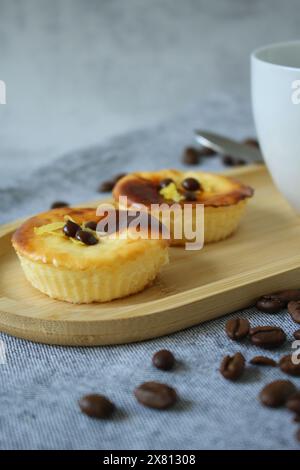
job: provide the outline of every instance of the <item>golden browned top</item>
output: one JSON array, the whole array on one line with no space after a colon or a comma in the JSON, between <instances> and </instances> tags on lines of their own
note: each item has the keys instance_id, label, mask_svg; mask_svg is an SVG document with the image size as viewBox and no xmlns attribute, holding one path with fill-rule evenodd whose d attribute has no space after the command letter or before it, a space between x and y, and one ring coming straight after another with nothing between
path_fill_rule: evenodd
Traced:
<instances>
[{"instance_id":1,"label":"golden browned top","mask_svg":"<svg viewBox=\"0 0 300 470\"><path fill-rule=\"evenodd\" d=\"M168 241L160 239L146 239L142 237L135 239L129 237L119 238L115 238L107 236L101 236L98 244L91 246L83 245L79 243L73 243L67 236L56 236L50 233L38 234L34 229L55 222L63 222L66 216L71 216L76 223L81 224L90 221L95 221L98 223L101 217L97 216L95 208L81 208L76 209L68 207L63 207L45 212L29 219L19 227L12 237L12 243L17 253L30 259L33 261L55 265L62 268L84 270L102 267L107 270L113 265L121 264L134 258L142 252L150 247L167 248ZM129 232L130 228L117 226L119 232L128 230Z\"/></svg>"},{"instance_id":2,"label":"golden browned top","mask_svg":"<svg viewBox=\"0 0 300 470\"><path fill-rule=\"evenodd\" d=\"M252 188L241 183L231 178L217 174L202 172L183 172L176 170L167 169L156 172L141 172L129 174L118 181L113 190L113 195L116 200L121 196L127 196L129 204L142 204L146 206L153 204L167 203L171 204L175 201L168 200L160 193L159 186L160 181L167 178L171 178L174 182L179 193L184 193L181 183L185 178L195 178L201 183L201 190L195 192L196 197L196 201L192 202L183 200L179 202L181 205L201 203L207 206L215 207L233 205L244 199L252 196L254 192Z\"/></svg>"}]
</instances>

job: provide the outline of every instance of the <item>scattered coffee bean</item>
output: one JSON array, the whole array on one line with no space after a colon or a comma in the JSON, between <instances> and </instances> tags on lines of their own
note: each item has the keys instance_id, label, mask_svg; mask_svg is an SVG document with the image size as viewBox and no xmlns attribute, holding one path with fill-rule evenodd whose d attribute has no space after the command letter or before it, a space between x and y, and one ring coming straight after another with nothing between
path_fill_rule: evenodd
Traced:
<instances>
[{"instance_id":1,"label":"scattered coffee bean","mask_svg":"<svg viewBox=\"0 0 300 470\"><path fill-rule=\"evenodd\" d=\"M294 322L299 323L300 323L300 301L290 301L288 304L288 310Z\"/></svg>"},{"instance_id":2,"label":"scattered coffee bean","mask_svg":"<svg viewBox=\"0 0 300 470\"><path fill-rule=\"evenodd\" d=\"M269 295L265 295L259 298L256 304L256 308L261 311L263 312L270 313L276 313L280 311L285 307L286 303L275 294L271 294Z\"/></svg>"},{"instance_id":3,"label":"scattered coffee bean","mask_svg":"<svg viewBox=\"0 0 300 470\"><path fill-rule=\"evenodd\" d=\"M296 388L292 382L285 380L276 380L266 385L261 391L259 395L260 400L263 405L270 407L279 407L285 405L290 396L294 394L296 390Z\"/></svg>"},{"instance_id":4,"label":"scattered coffee bean","mask_svg":"<svg viewBox=\"0 0 300 470\"><path fill-rule=\"evenodd\" d=\"M244 370L245 366L245 360L244 356L240 353L239 352L231 356L228 355L224 357L221 363L220 370L221 373L225 379L234 381L238 379L242 374Z\"/></svg>"},{"instance_id":5,"label":"scattered coffee bean","mask_svg":"<svg viewBox=\"0 0 300 470\"><path fill-rule=\"evenodd\" d=\"M116 183L121 179L126 176L127 176L127 173L123 172L123 173L116 174L113 178L113 182Z\"/></svg>"},{"instance_id":6,"label":"scattered coffee bean","mask_svg":"<svg viewBox=\"0 0 300 470\"><path fill-rule=\"evenodd\" d=\"M185 179L184 179L181 184L184 189L188 191L196 191L201 189L201 186L198 180L194 178L190 177Z\"/></svg>"},{"instance_id":7,"label":"scattered coffee bean","mask_svg":"<svg viewBox=\"0 0 300 470\"><path fill-rule=\"evenodd\" d=\"M79 406L82 412L91 417L100 419L104 419L110 417L113 412L115 408L114 404L104 396L96 394L87 395L82 397L79 401Z\"/></svg>"},{"instance_id":8,"label":"scattered coffee bean","mask_svg":"<svg viewBox=\"0 0 300 470\"><path fill-rule=\"evenodd\" d=\"M296 414L293 419L293 422L298 423L300 422L300 414Z\"/></svg>"},{"instance_id":9,"label":"scattered coffee bean","mask_svg":"<svg viewBox=\"0 0 300 470\"><path fill-rule=\"evenodd\" d=\"M91 232L83 230L78 230L76 233L76 234L75 238L80 241L86 245L94 245L98 243L99 241Z\"/></svg>"},{"instance_id":10,"label":"scattered coffee bean","mask_svg":"<svg viewBox=\"0 0 300 470\"><path fill-rule=\"evenodd\" d=\"M237 166L244 165L247 163L242 159L237 159L229 155L224 155L222 159L223 164L226 166Z\"/></svg>"},{"instance_id":11,"label":"scattered coffee bean","mask_svg":"<svg viewBox=\"0 0 300 470\"><path fill-rule=\"evenodd\" d=\"M298 289L291 289L287 290L281 291L280 292L273 294L281 300L285 302L285 306L286 305L291 301L296 301L300 300L300 290Z\"/></svg>"},{"instance_id":12,"label":"scattered coffee bean","mask_svg":"<svg viewBox=\"0 0 300 470\"><path fill-rule=\"evenodd\" d=\"M72 220L68 220L64 226L63 229L64 234L68 237L72 237L73 239L75 236L77 231L80 230L80 226L76 223L71 221Z\"/></svg>"},{"instance_id":13,"label":"scattered coffee bean","mask_svg":"<svg viewBox=\"0 0 300 470\"><path fill-rule=\"evenodd\" d=\"M173 354L170 351L166 350L160 350L153 355L152 362L155 367L162 370L168 370L172 369L175 363L175 359Z\"/></svg>"},{"instance_id":14,"label":"scattered coffee bean","mask_svg":"<svg viewBox=\"0 0 300 470\"><path fill-rule=\"evenodd\" d=\"M243 140L243 143L250 146L254 147L259 148L259 144L257 140L258 139L251 138L247 138Z\"/></svg>"},{"instance_id":15,"label":"scattered coffee bean","mask_svg":"<svg viewBox=\"0 0 300 470\"><path fill-rule=\"evenodd\" d=\"M296 340L300 340L300 329L296 331L293 333L293 335Z\"/></svg>"},{"instance_id":16,"label":"scattered coffee bean","mask_svg":"<svg viewBox=\"0 0 300 470\"><path fill-rule=\"evenodd\" d=\"M90 229L94 231L96 231L97 227L97 222L93 221L90 221L85 223L85 227Z\"/></svg>"},{"instance_id":17,"label":"scattered coffee bean","mask_svg":"<svg viewBox=\"0 0 300 470\"><path fill-rule=\"evenodd\" d=\"M295 376L299 376L300 378L300 363L298 364L294 364L292 360L292 355L286 355L280 359L279 365L281 370L285 373L289 375Z\"/></svg>"},{"instance_id":18,"label":"scattered coffee bean","mask_svg":"<svg viewBox=\"0 0 300 470\"><path fill-rule=\"evenodd\" d=\"M296 414L300 415L300 391L299 391L294 394L290 396L286 404L287 408L291 411L295 412Z\"/></svg>"},{"instance_id":19,"label":"scattered coffee bean","mask_svg":"<svg viewBox=\"0 0 300 470\"><path fill-rule=\"evenodd\" d=\"M139 386L134 390L134 394L139 403L147 407L158 409L165 409L169 408L175 404L177 400L177 394L175 390L167 385L162 383L156 382L145 382Z\"/></svg>"},{"instance_id":20,"label":"scattered coffee bean","mask_svg":"<svg viewBox=\"0 0 300 470\"><path fill-rule=\"evenodd\" d=\"M162 189L168 186L172 183L174 183L173 179L169 178L164 178L166 179L161 180L159 184L159 189Z\"/></svg>"},{"instance_id":21,"label":"scattered coffee bean","mask_svg":"<svg viewBox=\"0 0 300 470\"><path fill-rule=\"evenodd\" d=\"M296 440L299 442L300 442L300 429L298 429L295 435Z\"/></svg>"},{"instance_id":22,"label":"scattered coffee bean","mask_svg":"<svg viewBox=\"0 0 300 470\"><path fill-rule=\"evenodd\" d=\"M286 335L284 331L280 328L275 326L264 326L260 327L251 328L249 333L251 342L255 345L264 348L270 349L278 347L282 345L286 340Z\"/></svg>"},{"instance_id":23,"label":"scattered coffee bean","mask_svg":"<svg viewBox=\"0 0 300 470\"><path fill-rule=\"evenodd\" d=\"M184 151L182 158L182 162L187 165L197 165L199 162L200 158L199 151L196 149L192 147L187 147Z\"/></svg>"},{"instance_id":24,"label":"scattered coffee bean","mask_svg":"<svg viewBox=\"0 0 300 470\"><path fill-rule=\"evenodd\" d=\"M62 201L56 201L52 203L50 207L52 209L60 208L64 207L68 207L70 205L66 202Z\"/></svg>"},{"instance_id":25,"label":"scattered coffee bean","mask_svg":"<svg viewBox=\"0 0 300 470\"><path fill-rule=\"evenodd\" d=\"M254 356L250 361L251 364L255 365L268 366L275 367L277 366L277 362L274 360L268 357L264 356Z\"/></svg>"},{"instance_id":26,"label":"scattered coffee bean","mask_svg":"<svg viewBox=\"0 0 300 470\"><path fill-rule=\"evenodd\" d=\"M115 185L115 181L111 180L106 180L108 181L103 181L98 188L98 192L108 192L112 191Z\"/></svg>"},{"instance_id":27,"label":"scattered coffee bean","mask_svg":"<svg viewBox=\"0 0 300 470\"><path fill-rule=\"evenodd\" d=\"M234 319L230 319L226 322L225 329L227 336L233 340L239 340L247 336L249 332L250 328L250 324L248 320L244 318L232 318Z\"/></svg>"},{"instance_id":28,"label":"scattered coffee bean","mask_svg":"<svg viewBox=\"0 0 300 470\"><path fill-rule=\"evenodd\" d=\"M188 201L197 201L197 196L194 192L188 191L187 190L184 194L185 200Z\"/></svg>"}]
</instances>

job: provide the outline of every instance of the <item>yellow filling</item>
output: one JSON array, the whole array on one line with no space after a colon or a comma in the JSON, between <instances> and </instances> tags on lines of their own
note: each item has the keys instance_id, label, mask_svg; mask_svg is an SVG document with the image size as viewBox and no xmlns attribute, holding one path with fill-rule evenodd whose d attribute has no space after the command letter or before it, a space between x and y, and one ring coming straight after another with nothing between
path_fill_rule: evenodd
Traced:
<instances>
[{"instance_id":1,"label":"yellow filling","mask_svg":"<svg viewBox=\"0 0 300 470\"><path fill-rule=\"evenodd\" d=\"M160 194L166 199L169 200L171 200L178 202L185 198L183 197L178 191L174 182L173 182L168 185L160 190Z\"/></svg>"}]
</instances>

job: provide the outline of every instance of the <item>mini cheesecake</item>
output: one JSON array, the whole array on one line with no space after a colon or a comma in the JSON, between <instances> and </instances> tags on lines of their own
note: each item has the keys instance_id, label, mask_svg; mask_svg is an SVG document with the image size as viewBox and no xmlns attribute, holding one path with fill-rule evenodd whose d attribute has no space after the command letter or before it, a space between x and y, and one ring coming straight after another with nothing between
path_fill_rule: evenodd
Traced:
<instances>
[{"instance_id":1,"label":"mini cheesecake","mask_svg":"<svg viewBox=\"0 0 300 470\"><path fill-rule=\"evenodd\" d=\"M117 211L117 221L115 231L99 232L95 229L102 218L96 215L96 209L90 208L74 209L66 207L42 213L26 221L14 234L12 238L12 244L19 258L26 278L35 288L53 298L75 303L105 302L139 292L154 280L163 265L168 262L168 241L158 237L154 239L143 237L141 232L139 237L130 237L128 225L120 225L119 221L121 212Z\"/></svg>"},{"instance_id":2,"label":"mini cheesecake","mask_svg":"<svg viewBox=\"0 0 300 470\"><path fill-rule=\"evenodd\" d=\"M188 206L195 212L196 204L204 204L204 243L214 242L224 239L235 231L244 212L248 199L253 196L253 189L237 181L225 176L203 172L183 172L168 169L155 172L141 172L129 174L118 181L112 193L117 203L122 195L127 197L127 207L142 207L151 212L151 204L166 204L170 205L177 203L184 209ZM175 228L174 223L170 230L171 245L183 245L188 241L184 236L180 238L175 237Z\"/></svg>"}]
</instances>

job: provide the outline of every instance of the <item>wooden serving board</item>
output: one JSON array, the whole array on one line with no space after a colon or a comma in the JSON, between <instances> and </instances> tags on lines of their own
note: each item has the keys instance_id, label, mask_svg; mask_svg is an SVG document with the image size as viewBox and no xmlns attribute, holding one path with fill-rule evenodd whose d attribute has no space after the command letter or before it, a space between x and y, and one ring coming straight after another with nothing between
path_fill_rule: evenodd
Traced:
<instances>
[{"instance_id":1,"label":"wooden serving board","mask_svg":"<svg viewBox=\"0 0 300 470\"><path fill-rule=\"evenodd\" d=\"M20 221L0 227L0 330L25 339L50 344L91 346L134 342L165 335L220 316L249 305L261 294L281 289L300 287L300 220L275 188L265 167L261 165L241 168L230 173L255 188L255 196L250 202L245 216L237 232L227 240L206 246L200 251L186 251L181 248L171 248L170 264L166 266L152 286L133 296L103 304L74 305L52 299L34 289L25 279L17 258L11 246L10 238Z\"/></svg>"}]
</instances>

